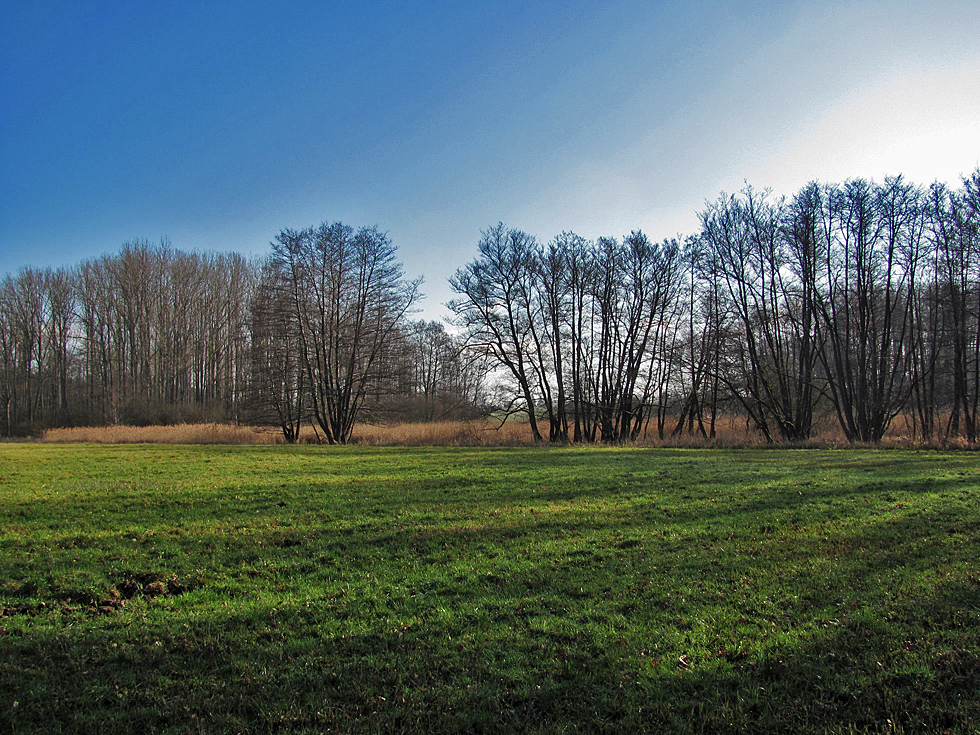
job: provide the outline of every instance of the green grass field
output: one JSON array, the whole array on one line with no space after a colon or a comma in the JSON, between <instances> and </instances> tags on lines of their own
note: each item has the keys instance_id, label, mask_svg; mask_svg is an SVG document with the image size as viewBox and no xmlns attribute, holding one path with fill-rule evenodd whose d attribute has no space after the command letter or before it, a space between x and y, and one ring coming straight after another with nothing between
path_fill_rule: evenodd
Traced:
<instances>
[{"instance_id":1,"label":"green grass field","mask_svg":"<svg viewBox=\"0 0 980 735\"><path fill-rule=\"evenodd\" d=\"M980 455L968 452L841 450L752 450L235 447L0 444L0 733L639 732L978 732L980 722Z\"/></svg>"}]
</instances>

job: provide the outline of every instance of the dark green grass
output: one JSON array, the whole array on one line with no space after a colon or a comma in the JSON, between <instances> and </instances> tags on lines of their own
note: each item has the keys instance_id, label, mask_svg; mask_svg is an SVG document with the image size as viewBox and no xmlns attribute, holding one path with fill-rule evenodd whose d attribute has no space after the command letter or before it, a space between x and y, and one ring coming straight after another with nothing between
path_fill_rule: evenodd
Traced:
<instances>
[{"instance_id":1,"label":"dark green grass","mask_svg":"<svg viewBox=\"0 0 980 735\"><path fill-rule=\"evenodd\" d=\"M0 732L110 732L976 732L980 727L980 456L970 453L849 450L442 449L7 445L0 451Z\"/></svg>"}]
</instances>

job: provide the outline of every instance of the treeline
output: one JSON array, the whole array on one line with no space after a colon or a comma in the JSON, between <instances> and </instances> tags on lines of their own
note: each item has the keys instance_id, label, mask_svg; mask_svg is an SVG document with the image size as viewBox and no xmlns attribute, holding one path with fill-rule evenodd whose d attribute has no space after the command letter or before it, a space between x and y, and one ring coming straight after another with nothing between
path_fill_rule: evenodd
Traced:
<instances>
[{"instance_id":1,"label":"treeline","mask_svg":"<svg viewBox=\"0 0 980 735\"><path fill-rule=\"evenodd\" d=\"M438 323L409 320L408 308L417 296L417 283L406 291L389 242L376 231L354 232L340 224L318 228L344 234L355 245L339 243L351 255L329 261L324 251L304 254L320 261L299 262L300 252L277 248L272 258L254 263L237 254L182 253L167 243L130 242L117 253L58 270L28 268L0 282L0 432L5 436L34 435L48 427L119 424L147 425L205 421L234 421L281 426L288 442L297 439L300 422L318 422L324 441L346 441L354 412L371 419L434 420L473 416L482 411L483 384L476 369L464 359L459 343ZM331 404L337 387L347 390L338 404ZM286 232L277 242L297 235Z\"/></svg>"},{"instance_id":2,"label":"treeline","mask_svg":"<svg viewBox=\"0 0 980 735\"><path fill-rule=\"evenodd\" d=\"M118 255L106 256L69 268L54 270L25 269L15 277L7 276L0 287L0 402L3 406L2 427L5 435L31 433L48 426L160 422L233 416L245 385L248 357L248 299L252 278L250 266L240 255L192 255L174 250L165 243L153 248L146 243L125 244Z\"/></svg>"},{"instance_id":3,"label":"treeline","mask_svg":"<svg viewBox=\"0 0 980 735\"><path fill-rule=\"evenodd\" d=\"M0 282L0 430L6 436L35 434L45 427L224 420L279 426L287 442L297 440L301 425L311 425L326 443L347 442L356 421L421 421L517 413L527 418L536 440L606 442L689 434L713 438L722 416L737 416L767 441L804 441L832 421L849 441L878 442L901 416L904 431L926 441L978 440L980 413L980 169L955 188L916 185L896 176L879 183L858 179L839 184L811 183L789 198L748 188L704 206L697 234L653 243L642 232L590 241L567 231L546 243L499 223L481 234L478 257L451 278L456 331L410 318L421 283L405 279L393 245L382 231L333 223L278 234L268 258L252 262L236 254L183 253L167 244L129 243L119 252L56 271L28 268Z\"/></svg>"},{"instance_id":4,"label":"treeline","mask_svg":"<svg viewBox=\"0 0 980 735\"><path fill-rule=\"evenodd\" d=\"M812 436L818 416L832 417L848 441L878 442L900 414L910 434L925 440L977 439L980 398L980 170L954 189L938 184L924 189L896 176L880 184L860 179L837 185L811 183L791 197L781 199L749 187L736 195L724 195L700 212L700 231L685 239L654 243L641 233L590 241L566 232L544 245L524 232L498 225L483 232L477 259L458 271L450 283L459 296L451 305L471 347L496 365L509 384L510 407L529 414L534 437L554 441L621 441L652 433L662 438L687 432L714 437L719 416L737 414L768 441L803 441Z\"/></svg>"}]
</instances>

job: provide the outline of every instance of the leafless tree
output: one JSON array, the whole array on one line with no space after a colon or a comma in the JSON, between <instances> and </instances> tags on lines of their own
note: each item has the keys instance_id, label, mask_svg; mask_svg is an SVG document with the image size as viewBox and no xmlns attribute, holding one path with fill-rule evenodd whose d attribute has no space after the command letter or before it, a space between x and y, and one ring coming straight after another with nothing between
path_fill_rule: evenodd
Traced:
<instances>
[{"instance_id":1,"label":"leafless tree","mask_svg":"<svg viewBox=\"0 0 980 735\"><path fill-rule=\"evenodd\" d=\"M406 324L400 332L401 352L393 361L392 370L400 373L399 391L391 406L392 416L401 420L426 422L475 418L486 415L487 397L485 393L487 368L481 354L467 349L465 341L450 333L442 322L420 320Z\"/></svg>"},{"instance_id":2,"label":"leafless tree","mask_svg":"<svg viewBox=\"0 0 980 735\"><path fill-rule=\"evenodd\" d=\"M273 260L286 276L290 306L295 314L312 412L328 443L346 443L350 438L359 412L366 398L384 390L381 379L384 375L383 355L395 331L419 296L420 280L406 281L390 240L376 228L362 228L356 232L350 227L338 222L297 231L284 229L273 244Z\"/></svg>"},{"instance_id":3,"label":"leafless tree","mask_svg":"<svg viewBox=\"0 0 980 735\"><path fill-rule=\"evenodd\" d=\"M747 186L740 196L724 196L701 213L703 242L709 248L725 300L739 326L723 357L722 378L768 442L776 436L791 441L806 439L810 436L814 398L812 374L817 355L812 348L813 323L811 306L805 296L807 290L808 224L805 194L788 207L781 201L771 202L767 192L760 193Z\"/></svg>"},{"instance_id":4,"label":"leafless tree","mask_svg":"<svg viewBox=\"0 0 980 735\"><path fill-rule=\"evenodd\" d=\"M600 317L597 324L598 332L594 341L596 353L592 398L601 440L609 442L635 439L643 428L652 406L651 398L656 361L665 358L652 350L660 342L659 333L676 328L671 319L679 292L680 272L679 247L677 241L651 242L642 232L634 231L620 243L610 237L598 240L596 253L597 273L593 296Z\"/></svg>"},{"instance_id":5,"label":"leafless tree","mask_svg":"<svg viewBox=\"0 0 980 735\"><path fill-rule=\"evenodd\" d=\"M712 263L712 253L697 236L690 236L685 243L683 263L683 271L676 346L673 353L674 377L667 387L674 392L678 404L677 421L671 433L674 437L686 433L714 439L716 435L716 425L721 399L721 358L730 333L731 314L722 305L722 286L718 275L720 270ZM664 433L668 403L665 395L660 422L661 437Z\"/></svg>"},{"instance_id":6,"label":"leafless tree","mask_svg":"<svg viewBox=\"0 0 980 735\"><path fill-rule=\"evenodd\" d=\"M448 304L457 317L457 324L465 330L470 348L483 354L502 368L515 383L515 399L504 407L505 411L520 403L527 415L534 441L544 441L538 426L535 393L539 355L534 332L540 326L532 319L534 307L528 301L535 270L535 241L531 236L498 223L482 233L478 248L480 257L458 270L450 280L451 287L460 296Z\"/></svg>"},{"instance_id":7,"label":"leafless tree","mask_svg":"<svg viewBox=\"0 0 980 735\"><path fill-rule=\"evenodd\" d=\"M270 258L265 264L253 296L251 308L251 368L252 390L250 397L251 416L262 423L268 420L267 414L271 413L271 418L281 429L286 443L295 443L299 438L301 427L305 418L306 372L302 357L297 312L291 307L288 280L281 262Z\"/></svg>"},{"instance_id":8,"label":"leafless tree","mask_svg":"<svg viewBox=\"0 0 980 735\"><path fill-rule=\"evenodd\" d=\"M918 379L913 382L914 407L923 437L930 438L939 431L940 412L948 411L948 420L941 433L945 436L964 436L969 442L976 442L980 431L980 306L980 169L964 180L961 188L954 190L936 183L929 190L927 200L928 239L932 246L930 268L932 279L920 301L915 332L917 361L914 366Z\"/></svg>"},{"instance_id":9,"label":"leafless tree","mask_svg":"<svg viewBox=\"0 0 980 735\"><path fill-rule=\"evenodd\" d=\"M833 405L845 436L852 441L879 442L892 421L905 405L911 390L908 361L916 277L922 254L923 216L920 191L899 178L889 178L880 186L858 178L828 192L828 243L821 260L816 302L822 346L820 356Z\"/></svg>"}]
</instances>

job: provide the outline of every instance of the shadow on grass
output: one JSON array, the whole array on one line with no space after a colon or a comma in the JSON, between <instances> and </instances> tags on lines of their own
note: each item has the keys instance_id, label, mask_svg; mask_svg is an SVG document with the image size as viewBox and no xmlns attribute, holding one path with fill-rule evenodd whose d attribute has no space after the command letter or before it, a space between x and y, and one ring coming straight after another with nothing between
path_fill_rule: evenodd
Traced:
<instances>
[{"instance_id":1,"label":"shadow on grass","mask_svg":"<svg viewBox=\"0 0 980 735\"><path fill-rule=\"evenodd\" d=\"M974 732L980 723L979 581L975 571L957 571L917 518L886 518L821 549L817 538L797 551L833 561L831 577L788 566L732 591L737 553L715 565L711 556L684 547L660 553L651 539L601 546L573 536L561 559L519 558L505 549L496 562L467 554L463 566L451 557L410 572L411 534L383 541L380 548L406 553L387 582L323 586L315 597L285 590L243 598L203 588L175 598L157 598L114 615L37 611L30 627L8 617L0 641L0 724L14 732L223 732L645 732ZM370 560L378 538L346 541L352 559ZM647 586L643 581L656 565L671 570ZM455 543L470 549L482 539L473 531ZM896 539L912 543L905 558L892 552ZM956 554L976 559L974 540ZM788 602L807 589L812 593L807 602ZM369 563L355 562L360 575L374 571Z\"/></svg>"},{"instance_id":2,"label":"shadow on grass","mask_svg":"<svg viewBox=\"0 0 980 735\"><path fill-rule=\"evenodd\" d=\"M0 698L0 722L13 732L223 732L555 732L578 731L611 732L973 732L980 723L979 666L974 629L958 643L954 633L927 640L901 640L891 624L858 615L810 634L745 652L728 648L723 636L688 650L638 651L634 632L621 640L579 628L541 625L539 619L556 617L528 599L486 595L483 600L494 616L509 618L504 628L489 615L440 619L434 609L408 620L374 620L364 632L326 633L342 615L343 605L258 607L229 614L214 609L205 620L173 612L180 624L100 626L77 623L82 630L67 635L52 628L20 640L4 639L0 679L8 684ZM920 628L945 628L940 615L976 598L975 589L951 584L932 597L906 600L903 609Z\"/></svg>"}]
</instances>

